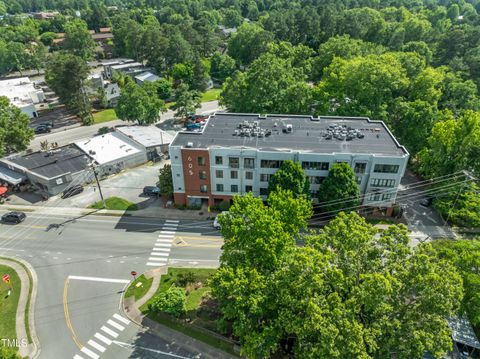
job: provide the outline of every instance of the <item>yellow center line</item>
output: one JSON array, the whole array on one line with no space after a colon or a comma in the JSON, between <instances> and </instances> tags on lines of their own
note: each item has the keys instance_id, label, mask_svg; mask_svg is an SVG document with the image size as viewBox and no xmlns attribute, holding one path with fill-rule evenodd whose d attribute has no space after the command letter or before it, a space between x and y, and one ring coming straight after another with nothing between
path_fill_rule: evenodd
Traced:
<instances>
[{"instance_id":1,"label":"yellow center line","mask_svg":"<svg viewBox=\"0 0 480 359\"><path fill-rule=\"evenodd\" d=\"M81 350L83 346L79 341L72 326L68 308L68 300L67 296L68 290L69 278L67 277L65 281L64 288L63 297L63 301L65 318L67 326L71 332L73 340L80 350Z\"/></svg>"}]
</instances>

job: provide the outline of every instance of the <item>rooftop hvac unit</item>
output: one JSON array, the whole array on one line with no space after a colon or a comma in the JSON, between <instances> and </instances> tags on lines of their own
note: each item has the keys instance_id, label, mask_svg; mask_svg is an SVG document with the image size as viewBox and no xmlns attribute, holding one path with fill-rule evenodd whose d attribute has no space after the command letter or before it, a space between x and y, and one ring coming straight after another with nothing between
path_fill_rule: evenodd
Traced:
<instances>
[{"instance_id":1,"label":"rooftop hvac unit","mask_svg":"<svg viewBox=\"0 0 480 359\"><path fill-rule=\"evenodd\" d=\"M186 147L188 148L192 148L193 146L193 142L187 142Z\"/></svg>"}]
</instances>

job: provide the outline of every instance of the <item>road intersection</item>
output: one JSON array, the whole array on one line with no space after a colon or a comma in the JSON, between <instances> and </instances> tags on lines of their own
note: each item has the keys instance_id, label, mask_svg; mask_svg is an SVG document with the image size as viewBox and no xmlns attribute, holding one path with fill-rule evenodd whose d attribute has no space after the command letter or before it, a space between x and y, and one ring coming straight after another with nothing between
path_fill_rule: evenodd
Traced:
<instances>
[{"instance_id":1,"label":"road intersection","mask_svg":"<svg viewBox=\"0 0 480 359\"><path fill-rule=\"evenodd\" d=\"M0 254L18 257L28 261L36 271L38 278L38 292L35 316L36 329L41 346L40 358L93 358L121 358L138 357L173 358L172 354L182 357L194 357L200 354L187 352L177 345L160 340L131 323L126 323L120 308L121 295L130 279L130 273L133 269L139 273L163 264L173 264L177 266L218 266L222 240L217 231L213 229L211 221L176 220L155 218L121 217L90 215L76 218L70 215L27 213L27 221L15 226L0 224Z\"/></svg>"}]
</instances>

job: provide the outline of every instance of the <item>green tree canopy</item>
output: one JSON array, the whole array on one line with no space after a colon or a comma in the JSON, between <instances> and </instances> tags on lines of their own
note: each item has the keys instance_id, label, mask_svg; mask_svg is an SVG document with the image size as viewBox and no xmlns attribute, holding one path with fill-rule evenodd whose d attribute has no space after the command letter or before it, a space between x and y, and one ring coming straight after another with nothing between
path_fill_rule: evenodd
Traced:
<instances>
[{"instance_id":1,"label":"green tree canopy","mask_svg":"<svg viewBox=\"0 0 480 359\"><path fill-rule=\"evenodd\" d=\"M116 112L119 118L126 121L138 122L141 125L154 124L160 117L160 113L166 110L164 101L160 99L157 93L157 88L155 83L145 83L142 87L132 81L128 81L121 91L121 95L116 106Z\"/></svg>"},{"instance_id":2,"label":"green tree canopy","mask_svg":"<svg viewBox=\"0 0 480 359\"><path fill-rule=\"evenodd\" d=\"M273 40L273 35L265 30L257 24L243 23L235 34L233 34L228 44L228 53L232 58L236 60L238 65L247 66L254 60L267 50L267 44Z\"/></svg>"},{"instance_id":3,"label":"green tree canopy","mask_svg":"<svg viewBox=\"0 0 480 359\"><path fill-rule=\"evenodd\" d=\"M79 19L75 19L67 22L64 26L65 26L65 39L63 45L64 49L73 54L80 57L85 60L91 59L94 52L95 44L88 30L87 25L83 20Z\"/></svg>"},{"instance_id":4,"label":"green tree canopy","mask_svg":"<svg viewBox=\"0 0 480 359\"><path fill-rule=\"evenodd\" d=\"M33 130L29 126L31 119L18 108L10 104L8 98L4 97L0 97L0 157L8 154L25 150L27 147L34 134Z\"/></svg>"},{"instance_id":5,"label":"green tree canopy","mask_svg":"<svg viewBox=\"0 0 480 359\"><path fill-rule=\"evenodd\" d=\"M157 295L154 299L152 304L150 304L153 309L157 311L166 313L178 317L186 312L186 298L185 289L177 287L172 285L168 290Z\"/></svg>"},{"instance_id":6,"label":"green tree canopy","mask_svg":"<svg viewBox=\"0 0 480 359\"><path fill-rule=\"evenodd\" d=\"M302 196L306 198L310 198L310 188L308 178L306 177L301 165L290 160L287 160L282 163L282 165L271 177L269 181L268 188L269 193L273 192L279 187L285 190L290 190L295 197Z\"/></svg>"},{"instance_id":7,"label":"green tree canopy","mask_svg":"<svg viewBox=\"0 0 480 359\"><path fill-rule=\"evenodd\" d=\"M169 197L172 196L174 191L173 186L173 182L171 166L170 164L167 164L161 168L159 172L159 181L160 191L161 195Z\"/></svg>"},{"instance_id":8,"label":"green tree canopy","mask_svg":"<svg viewBox=\"0 0 480 359\"><path fill-rule=\"evenodd\" d=\"M182 83L174 90L175 103L174 107L175 111L175 116L178 118L185 118L191 113L195 112L196 109L201 107L200 98L200 94L195 90L190 90L187 84Z\"/></svg>"},{"instance_id":9,"label":"green tree canopy","mask_svg":"<svg viewBox=\"0 0 480 359\"><path fill-rule=\"evenodd\" d=\"M328 175L321 184L318 193L319 205L323 212L335 212L344 209L348 211L351 208L357 206L360 202L360 191L356 181L355 174L350 166L345 163L334 163L331 167Z\"/></svg>"}]
</instances>

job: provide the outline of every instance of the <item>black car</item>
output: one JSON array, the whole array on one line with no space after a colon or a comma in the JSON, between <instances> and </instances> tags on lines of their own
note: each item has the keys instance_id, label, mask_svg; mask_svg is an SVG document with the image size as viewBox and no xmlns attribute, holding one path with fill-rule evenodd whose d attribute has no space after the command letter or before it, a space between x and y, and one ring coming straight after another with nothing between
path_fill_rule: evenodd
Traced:
<instances>
[{"instance_id":1,"label":"black car","mask_svg":"<svg viewBox=\"0 0 480 359\"><path fill-rule=\"evenodd\" d=\"M424 207L429 207L433 203L433 199L432 197L428 197L426 198L425 198L420 201L420 205Z\"/></svg>"},{"instance_id":2,"label":"black car","mask_svg":"<svg viewBox=\"0 0 480 359\"><path fill-rule=\"evenodd\" d=\"M63 199L68 198L72 196L76 195L82 192L83 192L84 188L80 185L75 185L68 189L63 192L61 198Z\"/></svg>"},{"instance_id":3,"label":"black car","mask_svg":"<svg viewBox=\"0 0 480 359\"><path fill-rule=\"evenodd\" d=\"M143 194L147 196L159 196L160 194L160 188L156 186L147 186L143 188Z\"/></svg>"},{"instance_id":4,"label":"black car","mask_svg":"<svg viewBox=\"0 0 480 359\"><path fill-rule=\"evenodd\" d=\"M45 125L37 125L34 130L36 134L47 133L51 132L51 128L49 126Z\"/></svg>"},{"instance_id":5,"label":"black car","mask_svg":"<svg viewBox=\"0 0 480 359\"><path fill-rule=\"evenodd\" d=\"M17 224L24 221L26 217L26 214L22 212L11 212L4 214L1 218L2 222L14 223Z\"/></svg>"}]
</instances>

